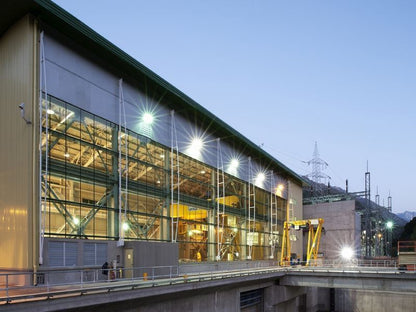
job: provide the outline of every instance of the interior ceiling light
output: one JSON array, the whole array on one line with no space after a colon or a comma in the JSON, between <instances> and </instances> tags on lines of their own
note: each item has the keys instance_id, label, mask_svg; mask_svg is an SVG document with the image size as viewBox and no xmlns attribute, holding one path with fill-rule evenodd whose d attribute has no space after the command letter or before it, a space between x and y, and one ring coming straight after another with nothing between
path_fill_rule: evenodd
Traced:
<instances>
[{"instance_id":1,"label":"interior ceiling light","mask_svg":"<svg viewBox=\"0 0 416 312\"><path fill-rule=\"evenodd\" d=\"M73 217L73 221L75 225L78 225L80 222L79 218L75 217Z\"/></svg>"},{"instance_id":2,"label":"interior ceiling light","mask_svg":"<svg viewBox=\"0 0 416 312\"><path fill-rule=\"evenodd\" d=\"M47 111L47 114L52 115L56 113L51 109L47 109L46 113Z\"/></svg>"},{"instance_id":3,"label":"interior ceiling light","mask_svg":"<svg viewBox=\"0 0 416 312\"><path fill-rule=\"evenodd\" d=\"M142 120L144 123L149 125L153 123L154 119L153 115L151 113L147 112L146 111L143 115Z\"/></svg>"},{"instance_id":4,"label":"interior ceiling light","mask_svg":"<svg viewBox=\"0 0 416 312\"><path fill-rule=\"evenodd\" d=\"M65 158L69 158L70 156L70 155L67 151L64 155Z\"/></svg>"},{"instance_id":5,"label":"interior ceiling light","mask_svg":"<svg viewBox=\"0 0 416 312\"><path fill-rule=\"evenodd\" d=\"M123 230L125 231L129 230L129 224L126 222L125 221L122 225Z\"/></svg>"}]
</instances>

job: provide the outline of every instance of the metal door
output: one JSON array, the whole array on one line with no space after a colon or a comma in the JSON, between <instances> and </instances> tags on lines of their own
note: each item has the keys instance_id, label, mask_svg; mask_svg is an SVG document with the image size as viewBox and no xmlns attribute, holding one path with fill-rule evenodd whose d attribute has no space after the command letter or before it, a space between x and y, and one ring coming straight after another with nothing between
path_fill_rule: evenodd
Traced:
<instances>
[{"instance_id":1,"label":"metal door","mask_svg":"<svg viewBox=\"0 0 416 312\"><path fill-rule=\"evenodd\" d=\"M134 276L133 267L133 249L125 249L124 252L124 277L127 278L131 278Z\"/></svg>"}]
</instances>

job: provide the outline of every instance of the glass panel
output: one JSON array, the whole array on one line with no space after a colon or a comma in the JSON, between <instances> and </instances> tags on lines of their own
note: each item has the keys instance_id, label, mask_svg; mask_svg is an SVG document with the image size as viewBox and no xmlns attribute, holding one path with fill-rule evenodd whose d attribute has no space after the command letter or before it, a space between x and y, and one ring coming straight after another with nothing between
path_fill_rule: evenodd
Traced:
<instances>
[{"instance_id":1,"label":"glass panel","mask_svg":"<svg viewBox=\"0 0 416 312\"><path fill-rule=\"evenodd\" d=\"M180 191L180 205L171 205L171 149L161 145L138 133L123 130L121 137L122 206L125 239L158 240L169 241L171 232L171 217L179 218L178 229L178 238L180 249L180 258L186 261L198 261L213 260L214 255L208 255L208 250L216 250L218 233L220 237L222 261L242 259L246 248L246 237L247 183L227 173L219 172L214 168L183 154L179 154L179 181L174 166L173 189L176 197L177 187ZM50 96L48 122L48 142L49 148L47 204L44 208L47 214L45 227L46 235L60 237L98 239L118 239L119 183L119 154L118 125ZM253 253L253 259L264 259L268 245L270 193L264 190L256 188L256 217L257 223ZM285 213L286 201L279 196L277 202L278 229L280 236ZM221 205L220 224L216 224L217 202ZM103 254L101 262L107 261L103 250ZM126 190L126 179L128 179L128 190ZM177 156L173 154L175 165ZM86 261L92 264L92 258Z\"/></svg>"}]
</instances>

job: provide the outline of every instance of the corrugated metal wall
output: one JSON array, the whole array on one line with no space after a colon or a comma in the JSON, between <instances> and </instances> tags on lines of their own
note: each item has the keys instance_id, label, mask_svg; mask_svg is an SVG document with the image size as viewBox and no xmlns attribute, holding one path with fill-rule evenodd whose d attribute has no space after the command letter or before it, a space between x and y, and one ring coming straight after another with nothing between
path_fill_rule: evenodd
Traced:
<instances>
[{"instance_id":1,"label":"corrugated metal wall","mask_svg":"<svg viewBox=\"0 0 416 312\"><path fill-rule=\"evenodd\" d=\"M119 77L77 52L73 47L50 34L46 31L45 38L46 76L49 94L118 124L119 117L118 112L119 103L118 92ZM127 82L122 83L125 102L127 128L131 130L149 137L158 142L167 146L171 145L170 139L171 123L170 111L163 99L153 96L154 90L147 90L145 85L140 89ZM182 116L179 111L175 115L176 133L180 152L189 155L188 149L192 138L197 137L201 138L204 142L200 157L192 156L205 163L215 167L217 163L217 138L209 130L201 127L196 120L192 120L192 116ZM241 146L239 151L225 142L221 142L221 150L224 163L224 168L227 172L232 157L238 157L240 164L238 170L232 174L246 181L248 180L248 159L249 155L245 153L245 146ZM146 126L140 121L144 111L153 112L156 122L151 126ZM252 164L254 173L265 172L265 167L269 164L262 164L253 159ZM261 187L266 190L270 190L270 180L266 179ZM280 183L284 181L275 173L275 181Z\"/></svg>"},{"instance_id":2,"label":"corrugated metal wall","mask_svg":"<svg viewBox=\"0 0 416 312\"><path fill-rule=\"evenodd\" d=\"M34 86L35 73L34 68L34 24L30 17L26 16L10 28L0 39L0 238L0 268L15 269L28 269L32 268L33 246L32 238L33 234L32 214L35 210L34 201L36 197L34 193L33 166L33 138L34 124L28 124L22 119L19 104L25 102L25 118L33 120Z\"/></svg>"}]
</instances>

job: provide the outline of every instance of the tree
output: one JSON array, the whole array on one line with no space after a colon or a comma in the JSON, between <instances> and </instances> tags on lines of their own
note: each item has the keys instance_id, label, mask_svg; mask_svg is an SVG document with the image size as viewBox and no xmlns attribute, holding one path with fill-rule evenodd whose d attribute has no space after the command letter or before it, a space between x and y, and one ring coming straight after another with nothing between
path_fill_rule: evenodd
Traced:
<instances>
[{"instance_id":1,"label":"tree","mask_svg":"<svg viewBox=\"0 0 416 312\"><path fill-rule=\"evenodd\" d=\"M416 217L413 218L413 219L404 226L404 229L399 239L401 241L405 241L416 240Z\"/></svg>"}]
</instances>

